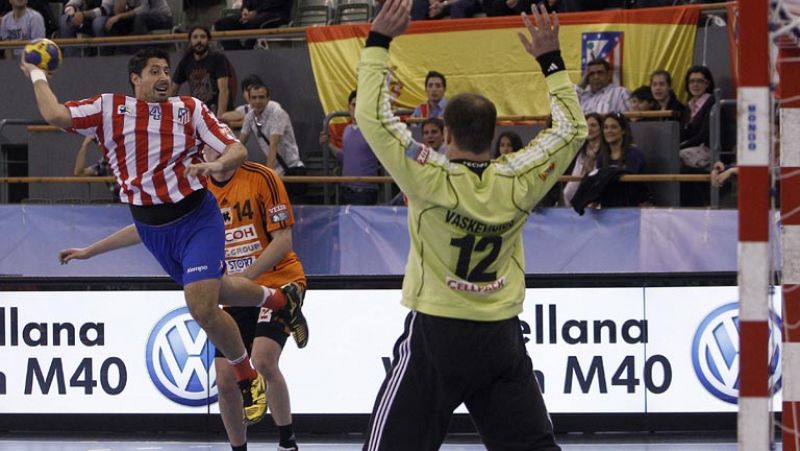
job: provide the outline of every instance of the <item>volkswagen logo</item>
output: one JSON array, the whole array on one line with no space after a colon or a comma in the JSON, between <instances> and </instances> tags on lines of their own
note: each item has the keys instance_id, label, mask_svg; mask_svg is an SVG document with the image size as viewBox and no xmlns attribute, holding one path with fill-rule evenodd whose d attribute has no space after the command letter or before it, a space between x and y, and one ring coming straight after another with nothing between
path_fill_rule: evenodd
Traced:
<instances>
[{"instance_id":1,"label":"volkswagen logo","mask_svg":"<svg viewBox=\"0 0 800 451\"><path fill-rule=\"evenodd\" d=\"M695 373L702 385L713 395L720 400L733 404L737 403L739 388L739 320L738 303L734 302L717 308L705 317L695 333L692 348L692 360ZM780 390L781 380L780 353L781 336L781 319L770 310L769 366L770 382L773 394Z\"/></svg>"},{"instance_id":2,"label":"volkswagen logo","mask_svg":"<svg viewBox=\"0 0 800 451\"><path fill-rule=\"evenodd\" d=\"M156 325L151 332L146 346L146 360L148 372L153 383L164 396L179 404L189 406L201 406L214 403L217 399L217 391L213 362L215 350L204 331L191 316L187 307L182 307L168 313Z\"/></svg>"}]
</instances>

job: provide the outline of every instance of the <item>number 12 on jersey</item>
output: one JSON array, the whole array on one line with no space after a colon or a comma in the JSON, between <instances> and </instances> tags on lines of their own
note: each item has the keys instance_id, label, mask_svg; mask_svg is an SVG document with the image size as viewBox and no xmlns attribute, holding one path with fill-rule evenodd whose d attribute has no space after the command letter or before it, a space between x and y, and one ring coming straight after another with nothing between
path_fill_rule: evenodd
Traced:
<instances>
[{"instance_id":1,"label":"number 12 on jersey","mask_svg":"<svg viewBox=\"0 0 800 451\"><path fill-rule=\"evenodd\" d=\"M500 252L503 240L501 236L486 236L479 238L471 234L458 238L451 239L450 245L459 249L458 257L455 270L455 274L459 277L470 282L491 282L497 280L497 271L487 272L488 268L494 263ZM473 253L482 253L488 251L488 253L473 265L472 263Z\"/></svg>"}]
</instances>

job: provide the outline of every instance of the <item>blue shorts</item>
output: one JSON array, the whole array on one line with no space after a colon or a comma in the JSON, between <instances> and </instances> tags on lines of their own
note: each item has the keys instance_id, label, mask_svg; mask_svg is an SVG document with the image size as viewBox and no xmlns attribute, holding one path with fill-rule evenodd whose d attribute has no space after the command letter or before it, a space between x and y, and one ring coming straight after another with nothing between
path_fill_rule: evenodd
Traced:
<instances>
[{"instance_id":1,"label":"blue shorts","mask_svg":"<svg viewBox=\"0 0 800 451\"><path fill-rule=\"evenodd\" d=\"M208 279L219 279L224 273L224 258L225 236L223 219L214 196L209 191L199 206L194 210L174 222L156 226L143 224L133 220L142 242L172 279L183 287L190 283Z\"/></svg>"}]
</instances>

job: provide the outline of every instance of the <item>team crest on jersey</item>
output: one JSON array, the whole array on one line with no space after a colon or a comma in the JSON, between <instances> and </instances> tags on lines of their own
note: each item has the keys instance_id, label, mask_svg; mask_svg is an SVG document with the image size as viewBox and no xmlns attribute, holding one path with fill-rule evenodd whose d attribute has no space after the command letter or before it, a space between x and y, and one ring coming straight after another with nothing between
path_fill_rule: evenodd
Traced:
<instances>
[{"instance_id":1,"label":"team crest on jersey","mask_svg":"<svg viewBox=\"0 0 800 451\"><path fill-rule=\"evenodd\" d=\"M179 107L181 108L178 108L177 118L177 122L181 124L182 125L184 125L189 122L189 112L188 108L183 107Z\"/></svg>"},{"instance_id":2,"label":"team crest on jersey","mask_svg":"<svg viewBox=\"0 0 800 451\"><path fill-rule=\"evenodd\" d=\"M127 112L127 106L125 105L118 105L117 110L117 114L122 115L126 114Z\"/></svg>"}]
</instances>

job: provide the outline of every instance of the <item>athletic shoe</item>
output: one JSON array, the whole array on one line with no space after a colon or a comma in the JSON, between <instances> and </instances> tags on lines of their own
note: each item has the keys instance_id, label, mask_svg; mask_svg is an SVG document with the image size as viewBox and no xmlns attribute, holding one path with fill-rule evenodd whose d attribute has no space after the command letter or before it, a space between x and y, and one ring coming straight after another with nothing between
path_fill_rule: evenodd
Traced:
<instances>
[{"instance_id":1,"label":"athletic shoe","mask_svg":"<svg viewBox=\"0 0 800 451\"><path fill-rule=\"evenodd\" d=\"M296 446L288 447L283 447L279 445L278 444L277 451L298 451L298 449Z\"/></svg>"},{"instance_id":2,"label":"athletic shoe","mask_svg":"<svg viewBox=\"0 0 800 451\"><path fill-rule=\"evenodd\" d=\"M257 377L251 380L247 380L239 382L239 386L242 394L243 402L243 423L249 425L257 423L264 417L267 411L267 383L261 374L257 372Z\"/></svg>"},{"instance_id":3,"label":"athletic shoe","mask_svg":"<svg viewBox=\"0 0 800 451\"><path fill-rule=\"evenodd\" d=\"M302 290L297 283L292 282L280 288L286 297L287 301L283 311L288 320L290 329L298 348L303 348L307 345L309 334L307 322L301 310L303 302Z\"/></svg>"}]
</instances>

